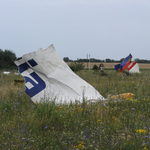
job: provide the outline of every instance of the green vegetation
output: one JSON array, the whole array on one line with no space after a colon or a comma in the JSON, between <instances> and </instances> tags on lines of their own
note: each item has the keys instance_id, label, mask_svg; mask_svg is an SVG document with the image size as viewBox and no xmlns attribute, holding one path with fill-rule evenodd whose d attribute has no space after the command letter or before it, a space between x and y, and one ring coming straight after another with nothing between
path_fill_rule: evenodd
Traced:
<instances>
[{"instance_id":1,"label":"green vegetation","mask_svg":"<svg viewBox=\"0 0 150 150\"><path fill-rule=\"evenodd\" d=\"M15 53L13 51L9 50L4 50L4 52L1 48L0 51L0 70L5 69L11 69L9 70L13 69L17 69L17 67L14 63L14 62L17 58Z\"/></svg>"},{"instance_id":2,"label":"green vegetation","mask_svg":"<svg viewBox=\"0 0 150 150\"><path fill-rule=\"evenodd\" d=\"M92 69L94 70L98 70L99 69L97 65L94 65Z\"/></svg>"},{"instance_id":3,"label":"green vegetation","mask_svg":"<svg viewBox=\"0 0 150 150\"><path fill-rule=\"evenodd\" d=\"M69 66L71 70L75 72L75 71L79 71L84 69L84 63L80 62L72 62Z\"/></svg>"},{"instance_id":4,"label":"green vegetation","mask_svg":"<svg viewBox=\"0 0 150 150\"><path fill-rule=\"evenodd\" d=\"M130 92L134 94L133 99L126 99L115 102L111 100L106 103L101 102L86 104L88 103L63 105L59 106L52 102L50 103L44 103L36 104L31 101L24 91L24 85L14 86L14 79L23 79L23 77L12 74L4 75L0 73L0 150L9 150L7 149L22 150L26 149L37 150L50 150L48 149L57 150L78 150L82 149L89 150L142 150L146 150L150 149L150 96L150 70L144 70L139 74L134 74L131 76L124 76L123 74L117 73L113 70L106 70L107 76L101 76L100 71L88 70L82 70L77 72L78 75L92 85L106 98L110 93L112 95Z\"/></svg>"},{"instance_id":5,"label":"green vegetation","mask_svg":"<svg viewBox=\"0 0 150 150\"><path fill-rule=\"evenodd\" d=\"M119 60L110 59L108 58L104 60L92 58L90 58L90 62L96 62L94 63L98 62L102 62L115 63L120 63L125 59L123 58L122 58ZM69 57L65 57L62 59L66 62L89 62L89 59L84 59L80 58L79 60L79 58L76 60L70 60ZM136 61L138 63L150 63L150 60L148 60L136 58L136 59L133 60Z\"/></svg>"}]
</instances>

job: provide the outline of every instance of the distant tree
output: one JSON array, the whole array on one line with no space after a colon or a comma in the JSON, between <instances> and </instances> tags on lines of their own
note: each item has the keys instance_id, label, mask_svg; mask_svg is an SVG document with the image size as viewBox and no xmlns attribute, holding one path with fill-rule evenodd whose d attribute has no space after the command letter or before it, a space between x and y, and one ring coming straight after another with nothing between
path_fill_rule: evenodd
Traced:
<instances>
[{"instance_id":1,"label":"distant tree","mask_svg":"<svg viewBox=\"0 0 150 150\"><path fill-rule=\"evenodd\" d=\"M140 61L141 60L137 58L133 60L136 61L138 64Z\"/></svg>"},{"instance_id":2,"label":"distant tree","mask_svg":"<svg viewBox=\"0 0 150 150\"><path fill-rule=\"evenodd\" d=\"M92 58L91 57L90 62L95 62L95 60L96 59Z\"/></svg>"},{"instance_id":3,"label":"distant tree","mask_svg":"<svg viewBox=\"0 0 150 150\"><path fill-rule=\"evenodd\" d=\"M69 62L69 58L68 57L64 57L63 59L65 62Z\"/></svg>"},{"instance_id":4,"label":"distant tree","mask_svg":"<svg viewBox=\"0 0 150 150\"><path fill-rule=\"evenodd\" d=\"M123 58L122 58L118 61L121 62L125 59Z\"/></svg>"},{"instance_id":5,"label":"distant tree","mask_svg":"<svg viewBox=\"0 0 150 150\"><path fill-rule=\"evenodd\" d=\"M62 59L66 62L72 62L74 61L68 58L70 57L65 57Z\"/></svg>"},{"instance_id":6,"label":"distant tree","mask_svg":"<svg viewBox=\"0 0 150 150\"><path fill-rule=\"evenodd\" d=\"M74 61L76 62L89 62L89 59L78 59L76 60Z\"/></svg>"},{"instance_id":7,"label":"distant tree","mask_svg":"<svg viewBox=\"0 0 150 150\"><path fill-rule=\"evenodd\" d=\"M14 63L15 60L17 59L16 54L12 51L11 50L7 50L7 49L3 51L4 50L0 49L0 68L3 69L12 69L17 68L15 64Z\"/></svg>"},{"instance_id":8,"label":"distant tree","mask_svg":"<svg viewBox=\"0 0 150 150\"><path fill-rule=\"evenodd\" d=\"M92 69L94 70L98 70L99 69L97 65L94 65Z\"/></svg>"},{"instance_id":9,"label":"distant tree","mask_svg":"<svg viewBox=\"0 0 150 150\"><path fill-rule=\"evenodd\" d=\"M3 68L3 51L4 50L0 49L0 68Z\"/></svg>"},{"instance_id":10,"label":"distant tree","mask_svg":"<svg viewBox=\"0 0 150 150\"><path fill-rule=\"evenodd\" d=\"M150 60L139 59L137 58L133 60L136 61L138 63L150 63Z\"/></svg>"},{"instance_id":11,"label":"distant tree","mask_svg":"<svg viewBox=\"0 0 150 150\"><path fill-rule=\"evenodd\" d=\"M107 62L111 62L111 59L106 58L108 59L104 60Z\"/></svg>"},{"instance_id":12,"label":"distant tree","mask_svg":"<svg viewBox=\"0 0 150 150\"><path fill-rule=\"evenodd\" d=\"M83 62L83 59L77 59L77 62Z\"/></svg>"},{"instance_id":13,"label":"distant tree","mask_svg":"<svg viewBox=\"0 0 150 150\"><path fill-rule=\"evenodd\" d=\"M93 58L90 58L90 62L104 62L104 60L97 59ZM83 59L79 58L81 59L77 58L79 59L75 60L75 62L89 62L89 59Z\"/></svg>"}]
</instances>

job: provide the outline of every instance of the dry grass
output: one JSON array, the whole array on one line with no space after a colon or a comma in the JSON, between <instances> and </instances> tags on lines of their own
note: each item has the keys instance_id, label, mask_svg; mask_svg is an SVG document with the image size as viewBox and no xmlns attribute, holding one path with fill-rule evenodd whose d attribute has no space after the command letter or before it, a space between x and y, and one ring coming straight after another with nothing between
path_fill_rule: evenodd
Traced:
<instances>
[{"instance_id":1,"label":"dry grass","mask_svg":"<svg viewBox=\"0 0 150 150\"><path fill-rule=\"evenodd\" d=\"M150 69L150 63L138 63L140 68L143 69ZM119 63L103 63L106 69L107 68L114 68L115 65ZM99 66L101 63L102 62L97 63L95 62L91 62L90 64L90 68L93 68L94 65L97 65L99 68ZM84 68L87 68L87 65L89 69L89 63L87 64L88 63L84 63ZM67 62L68 65L72 64L70 63L72 62Z\"/></svg>"}]
</instances>

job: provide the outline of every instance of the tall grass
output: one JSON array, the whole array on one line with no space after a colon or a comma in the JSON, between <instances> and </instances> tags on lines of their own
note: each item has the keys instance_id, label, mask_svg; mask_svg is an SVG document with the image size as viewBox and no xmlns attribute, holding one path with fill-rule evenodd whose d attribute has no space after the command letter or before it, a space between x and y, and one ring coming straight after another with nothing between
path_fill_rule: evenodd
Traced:
<instances>
[{"instance_id":1,"label":"tall grass","mask_svg":"<svg viewBox=\"0 0 150 150\"><path fill-rule=\"evenodd\" d=\"M138 150L145 149L150 149L150 96L150 70L144 70L139 74L134 74L131 76L124 76L123 74L119 74L112 70L106 71L107 76L102 76L99 71L85 70L77 72L78 75L92 85L106 98L109 94L113 95L117 94L130 92L134 94L134 98L130 99L118 100L116 103L111 100L106 103L101 102L88 104L86 103L81 104L57 105L53 102L36 104L31 101L24 91L24 85L14 86L14 79L23 79L23 77L12 74L6 75L0 75L0 149L3 150L22 150L26 149L37 150L50 150L48 149L56 150L60 149L65 150L81 149L92 150L110 150L125 150L134 149Z\"/></svg>"}]
</instances>

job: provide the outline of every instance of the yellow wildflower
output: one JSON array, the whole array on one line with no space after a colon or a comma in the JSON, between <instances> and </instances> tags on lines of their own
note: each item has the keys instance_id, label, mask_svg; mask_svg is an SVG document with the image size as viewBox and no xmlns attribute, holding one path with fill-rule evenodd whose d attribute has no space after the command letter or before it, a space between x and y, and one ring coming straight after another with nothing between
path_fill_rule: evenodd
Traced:
<instances>
[{"instance_id":1,"label":"yellow wildflower","mask_svg":"<svg viewBox=\"0 0 150 150\"><path fill-rule=\"evenodd\" d=\"M97 122L100 122L102 120L98 119Z\"/></svg>"},{"instance_id":2,"label":"yellow wildflower","mask_svg":"<svg viewBox=\"0 0 150 150\"><path fill-rule=\"evenodd\" d=\"M137 100L133 100L133 102L137 102Z\"/></svg>"},{"instance_id":3,"label":"yellow wildflower","mask_svg":"<svg viewBox=\"0 0 150 150\"><path fill-rule=\"evenodd\" d=\"M78 148L84 147L83 143L85 142L83 141L78 142L80 143L78 146Z\"/></svg>"},{"instance_id":4,"label":"yellow wildflower","mask_svg":"<svg viewBox=\"0 0 150 150\"><path fill-rule=\"evenodd\" d=\"M117 118L115 117L112 118L115 120L117 120Z\"/></svg>"},{"instance_id":5,"label":"yellow wildflower","mask_svg":"<svg viewBox=\"0 0 150 150\"><path fill-rule=\"evenodd\" d=\"M125 100L132 100L132 98L128 98Z\"/></svg>"},{"instance_id":6,"label":"yellow wildflower","mask_svg":"<svg viewBox=\"0 0 150 150\"><path fill-rule=\"evenodd\" d=\"M83 108L79 109L78 108L78 112L82 112Z\"/></svg>"},{"instance_id":7,"label":"yellow wildflower","mask_svg":"<svg viewBox=\"0 0 150 150\"><path fill-rule=\"evenodd\" d=\"M59 108L60 109L62 109L61 105Z\"/></svg>"},{"instance_id":8,"label":"yellow wildflower","mask_svg":"<svg viewBox=\"0 0 150 150\"><path fill-rule=\"evenodd\" d=\"M145 146L144 149L144 150L148 150Z\"/></svg>"},{"instance_id":9,"label":"yellow wildflower","mask_svg":"<svg viewBox=\"0 0 150 150\"><path fill-rule=\"evenodd\" d=\"M79 148L81 148L85 146L83 145L84 141L79 141L79 145L74 146L74 147ZM73 146L73 145L72 144L72 146Z\"/></svg>"},{"instance_id":10,"label":"yellow wildflower","mask_svg":"<svg viewBox=\"0 0 150 150\"><path fill-rule=\"evenodd\" d=\"M135 130L136 132L141 133L146 133L148 132L144 129L138 129L140 130Z\"/></svg>"}]
</instances>

